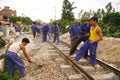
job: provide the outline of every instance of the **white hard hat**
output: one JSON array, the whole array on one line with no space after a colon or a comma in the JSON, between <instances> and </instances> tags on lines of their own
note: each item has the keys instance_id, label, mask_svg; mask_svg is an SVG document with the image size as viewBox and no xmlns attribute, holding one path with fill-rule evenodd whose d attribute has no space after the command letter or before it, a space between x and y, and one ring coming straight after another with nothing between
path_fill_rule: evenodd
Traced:
<instances>
[{"instance_id":1,"label":"white hard hat","mask_svg":"<svg viewBox=\"0 0 120 80\"><path fill-rule=\"evenodd\" d=\"M69 28L68 24L65 28L65 29Z\"/></svg>"}]
</instances>

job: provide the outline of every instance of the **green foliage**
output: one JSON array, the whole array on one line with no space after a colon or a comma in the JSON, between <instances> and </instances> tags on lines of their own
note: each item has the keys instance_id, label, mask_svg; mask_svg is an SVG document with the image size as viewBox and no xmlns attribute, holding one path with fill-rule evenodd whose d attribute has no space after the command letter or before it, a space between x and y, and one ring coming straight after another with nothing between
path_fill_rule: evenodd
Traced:
<instances>
[{"instance_id":1,"label":"green foliage","mask_svg":"<svg viewBox=\"0 0 120 80\"><path fill-rule=\"evenodd\" d=\"M23 28L23 32L29 32L31 30L29 26L28 25L24 25Z\"/></svg>"},{"instance_id":2,"label":"green foliage","mask_svg":"<svg viewBox=\"0 0 120 80\"><path fill-rule=\"evenodd\" d=\"M4 47L6 45L5 41L3 41L0 37L0 48Z\"/></svg>"},{"instance_id":3,"label":"green foliage","mask_svg":"<svg viewBox=\"0 0 120 80\"><path fill-rule=\"evenodd\" d=\"M15 23L17 22L15 21L21 21L23 19L20 17L14 16L10 16L12 17L9 17L10 22Z\"/></svg>"},{"instance_id":4,"label":"green foliage","mask_svg":"<svg viewBox=\"0 0 120 80\"><path fill-rule=\"evenodd\" d=\"M72 11L77 7L73 7L74 2L70 3L69 0L65 0L63 1L63 5L62 9L63 7L62 12L62 20L67 20L71 21L74 20L74 13Z\"/></svg>"},{"instance_id":5,"label":"green foliage","mask_svg":"<svg viewBox=\"0 0 120 80\"><path fill-rule=\"evenodd\" d=\"M114 13L110 13L106 14L103 18L103 23L113 25L118 25L116 26L120 25L120 13L118 12Z\"/></svg>"},{"instance_id":6,"label":"green foliage","mask_svg":"<svg viewBox=\"0 0 120 80\"><path fill-rule=\"evenodd\" d=\"M117 13L109 13L104 16L102 22L101 23L104 35L107 36L120 37L120 13L116 12Z\"/></svg>"},{"instance_id":7,"label":"green foliage","mask_svg":"<svg viewBox=\"0 0 120 80\"><path fill-rule=\"evenodd\" d=\"M105 7L107 11L107 13L110 13L112 10L112 5L110 1Z\"/></svg>"},{"instance_id":8,"label":"green foliage","mask_svg":"<svg viewBox=\"0 0 120 80\"><path fill-rule=\"evenodd\" d=\"M22 17L22 23L27 25L32 24L32 20L28 17Z\"/></svg>"},{"instance_id":9,"label":"green foliage","mask_svg":"<svg viewBox=\"0 0 120 80\"><path fill-rule=\"evenodd\" d=\"M27 24L32 24L32 20L28 17L24 17L16 16L12 16L10 17L9 18L10 22L15 23L17 22L15 21L20 21L24 24L29 25Z\"/></svg>"},{"instance_id":10,"label":"green foliage","mask_svg":"<svg viewBox=\"0 0 120 80\"><path fill-rule=\"evenodd\" d=\"M74 23L74 21L64 20L61 20L57 21L57 22L60 27L61 33L62 34L63 34L67 32L67 30L65 28L67 25L70 26Z\"/></svg>"}]
</instances>

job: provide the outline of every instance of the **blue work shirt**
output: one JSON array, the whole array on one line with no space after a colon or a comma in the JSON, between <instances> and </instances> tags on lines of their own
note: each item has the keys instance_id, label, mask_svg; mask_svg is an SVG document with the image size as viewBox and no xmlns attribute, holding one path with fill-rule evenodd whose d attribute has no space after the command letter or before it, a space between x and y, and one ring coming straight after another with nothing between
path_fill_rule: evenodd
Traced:
<instances>
[{"instance_id":1,"label":"blue work shirt","mask_svg":"<svg viewBox=\"0 0 120 80\"><path fill-rule=\"evenodd\" d=\"M71 25L70 32L70 37L79 37L80 33L81 26L79 25L73 25L72 27Z\"/></svg>"},{"instance_id":2,"label":"blue work shirt","mask_svg":"<svg viewBox=\"0 0 120 80\"><path fill-rule=\"evenodd\" d=\"M50 24L49 27L49 31L47 32L51 32L52 27L51 26Z\"/></svg>"},{"instance_id":3,"label":"blue work shirt","mask_svg":"<svg viewBox=\"0 0 120 80\"><path fill-rule=\"evenodd\" d=\"M34 24L33 23L31 27L33 31L34 29L36 32L36 27L38 27Z\"/></svg>"},{"instance_id":4,"label":"blue work shirt","mask_svg":"<svg viewBox=\"0 0 120 80\"><path fill-rule=\"evenodd\" d=\"M49 27L47 26L43 26L42 31L43 35L45 33L46 35L49 30Z\"/></svg>"},{"instance_id":5,"label":"blue work shirt","mask_svg":"<svg viewBox=\"0 0 120 80\"><path fill-rule=\"evenodd\" d=\"M90 33L89 32L92 25L90 24L87 26L86 24L82 24L81 27L81 29L84 33L80 33L80 37L84 36L85 33ZM89 38L85 37L87 36L83 37L85 40Z\"/></svg>"},{"instance_id":6,"label":"blue work shirt","mask_svg":"<svg viewBox=\"0 0 120 80\"><path fill-rule=\"evenodd\" d=\"M53 29L53 33L56 33L54 34L58 33L57 34L60 33L60 29L58 25L54 25Z\"/></svg>"},{"instance_id":7,"label":"blue work shirt","mask_svg":"<svg viewBox=\"0 0 120 80\"><path fill-rule=\"evenodd\" d=\"M40 27L38 25L35 30L39 33L40 33Z\"/></svg>"}]
</instances>

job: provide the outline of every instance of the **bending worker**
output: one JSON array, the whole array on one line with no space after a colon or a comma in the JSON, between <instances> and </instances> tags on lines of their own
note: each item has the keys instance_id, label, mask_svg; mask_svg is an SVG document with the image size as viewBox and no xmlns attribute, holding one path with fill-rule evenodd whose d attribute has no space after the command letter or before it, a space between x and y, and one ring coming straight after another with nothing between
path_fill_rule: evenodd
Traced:
<instances>
[{"instance_id":1,"label":"bending worker","mask_svg":"<svg viewBox=\"0 0 120 80\"><path fill-rule=\"evenodd\" d=\"M25 75L25 69L24 64L20 57L19 58L18 53L21 49L22 50L24 55L27 59L29 63L33 63L32 62L26 51L25 46L29 43L30 43L29 39L28 38L24 38L23 37L22 42L15 42L11 41L7 44L6 48L7 46L7 53L6 54L7 58L8 62L7 60L8 66L8 71L9 75L13 76L14 74L14 72L15 64L19 70L20 76L20 78L23 78Z\"/></svg>"}]
</instances>

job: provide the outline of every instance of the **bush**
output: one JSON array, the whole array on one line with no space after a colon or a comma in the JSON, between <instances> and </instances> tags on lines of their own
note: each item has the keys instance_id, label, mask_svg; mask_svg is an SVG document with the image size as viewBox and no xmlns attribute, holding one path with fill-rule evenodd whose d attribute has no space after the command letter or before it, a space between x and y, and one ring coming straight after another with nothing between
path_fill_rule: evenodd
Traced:
<instances>
[{"instance_id":1,"label":"bush","mask_svg":"<svg viewBox=\"0 0 120 80\"><path fill-rule=\"evenodd\" d=\"M2 40L2 38L0 38L0 48L4 47L6 45L5 41Z\"/></svg>"},{"instance_id":2,"label":"bush","mask_svg":"<svg viewBox=\"0 0 120 80\"><path fill-rule=\"evenodd\" d=\"M29 32L30 31L30 27L26 25L24 25L23 28L23 32Z\"/></svg>"},{"instance_id":3,"label":"bush","mask_svg":"<svg viewBox=\"0 0 120 80\"><path fill-rule=\"evenodd\" d=\"M68 31L64 28L68 25L70 26L74 24L74 21L62 20L57 22L60 27L61 33L62 34L66 33Z\"/></svg>"},{"instance_id":4,"label":"bush","mask_svg":"<svg viewBox=\"0 0 120 80\"><path fill-rule=\"evenodd\" d=\"M120 13L116 12L118 13L109 13L104 16L102 21L100 25L102 26L102 28L104 36L106 36L119 37L120 35L119 36L120 32Z\"/></svg>"}]
</instances>

